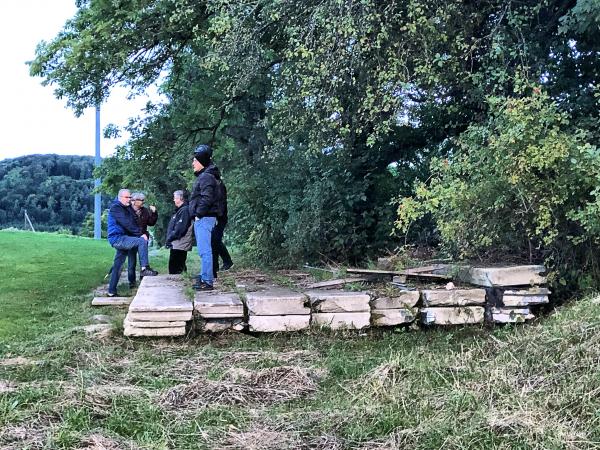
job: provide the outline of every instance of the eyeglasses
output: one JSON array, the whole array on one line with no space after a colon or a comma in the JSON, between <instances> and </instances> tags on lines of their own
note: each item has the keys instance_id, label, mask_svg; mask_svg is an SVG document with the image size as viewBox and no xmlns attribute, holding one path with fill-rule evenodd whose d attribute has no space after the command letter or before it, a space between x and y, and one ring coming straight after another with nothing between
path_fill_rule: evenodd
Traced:
<instances>
[{"instance_id":1,"label":"eyeglasses","mask_svg":"<svg viewBox=\"0 0 600 450\"><path fill-rule=\"evenodd\" d=\"M131 199L133 197L129 196L123 196L123 198L127 199Z\"/></svg>"}]
</instances>

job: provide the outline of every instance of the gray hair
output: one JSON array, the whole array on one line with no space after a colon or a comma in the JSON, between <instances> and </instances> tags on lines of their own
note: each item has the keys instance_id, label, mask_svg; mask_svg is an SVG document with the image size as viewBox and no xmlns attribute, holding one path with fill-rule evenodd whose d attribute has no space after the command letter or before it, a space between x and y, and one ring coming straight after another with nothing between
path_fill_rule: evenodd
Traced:
<instances>
[{"instance_id":1,"label":"gray hair","mask_svg":"<svg viewBox=\"0 0 600 450\"><path fill-rule=\"evenodd\" d=\"M184 192L183 190L178 190L173 192L173 195L177 197L181 200L183 200L185 199Z\"/></svg>"},{"instance_id":2,"label":"gray hair","mask_svg":"<svg viewBox=\"0 0 600 450\"><path fill-rule=\"evenodd\" d=\"M130 194L130 190L128 189L123 188L118 191L118 196L119 198L123 197L126 193L129 194Z\"/></svg>"},{"instance_id":3,"label":"gray hair","mask_svg":"<svg viewBox=\"0 0 600 450\"><path fill-rule=\"evenodd\" d=\"M132 200L145 200L145 195L143 193L137 192L132 194Z\"/></svg>"}]
</instances>

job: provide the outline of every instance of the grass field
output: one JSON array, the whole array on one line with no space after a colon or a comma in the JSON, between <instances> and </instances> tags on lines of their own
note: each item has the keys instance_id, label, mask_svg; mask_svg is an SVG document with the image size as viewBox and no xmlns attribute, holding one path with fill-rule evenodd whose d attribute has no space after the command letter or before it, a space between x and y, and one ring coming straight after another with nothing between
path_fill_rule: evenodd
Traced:
<instances>
[{"instance_id":1,"label":"grass field","mask_svg":"<svg viewBox=\"0 0 600 450\"><path fill-rule=\"evenodd\" d=\"M114 253L105 242L56 235L0 232L0 449L46 448L261 449L388 449L393 448L444 449L573 449L600 448L600 305L593 296L571 303L530 325L500 328L470 327L455 329L370 330L366 332L316 332L268 335L227 334L215 337L201 336L189 339L127 340L119 331L125 311L90 308L91 290L100 283ZM76 328L90 324L93 314L111 314L114 328L112 335L99 337ZM165 255L154 256L152 264L164 269Z\"/></svg>"}]
</instances>

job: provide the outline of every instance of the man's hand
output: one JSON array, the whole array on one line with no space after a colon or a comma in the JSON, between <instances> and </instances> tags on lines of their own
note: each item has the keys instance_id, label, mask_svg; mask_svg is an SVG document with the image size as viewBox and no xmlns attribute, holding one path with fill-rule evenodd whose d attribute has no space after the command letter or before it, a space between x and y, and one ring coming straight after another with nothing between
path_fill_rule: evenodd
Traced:
<instances>
[{"instance_id":1,"label":"man's hand","mask_svg":"<svg viewBox=\"0 0 600 450\"><path fill-rule=\"evenodd\" d=\"M156 212L156 207L154 205L150 205L152 206L149 206L149 208L152 213Z\"/></svg>"},{"instance_id":2,"label":"man's hand","mask_svg":"<svg viewBox=\"0 0 600 450\"><path fill-rule=\"evenodd\" d=\"M140 237L142 237L147 241L148 241L148 237L144 234L142 234L142 236Z\"/></svg>"}]
</instances>

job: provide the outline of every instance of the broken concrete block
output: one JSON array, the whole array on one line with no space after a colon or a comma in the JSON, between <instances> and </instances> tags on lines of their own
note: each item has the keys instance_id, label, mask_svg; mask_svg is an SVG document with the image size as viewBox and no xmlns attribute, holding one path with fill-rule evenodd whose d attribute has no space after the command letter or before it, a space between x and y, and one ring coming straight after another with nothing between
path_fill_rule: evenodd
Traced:
<instances>
[{"instance_id":1,"label":"broken concrete block","mask_svg":"<svg viewBox=\"0 0 600 450\"><path fill-rule=\"evenodd\" d=\"M132 297L94 297L92 301L92 306L125 306L129 305L132 301Z\"/></svg>"},{"instance_id":2,"label":"broken concrete block","mask_svg":"<svg viewBox=\"0 0 600 450\"><path fill-rule=\"evenodd\" d=\"M479 306L464 306L460 307L428 307L420 309L420 318L422 323L428 325L434 324L439 325L447 325L470 324L482 323L484 319L484 308Z\"/></svg>"},{"instance_id":3,"label":"broken concrete block","mask_svg":"<svg viewBox=\"0 0 600 450\"><path fill-rule=\"evenodd\" d=\"M511 308L491 307L490 310L491 316L491 320L496 323L521 323L532 319L536 317L531 313L530 308Z\"/></svg>"},{"instance_id":4,"label":"broken concrete block","mask_svg":"<svg viewBox=\"0 0 600 450\"><path fill-rule=\"evenodd\" d=\"M423 290L422 293L423 305L427 307L432 306L455 306L478 305L484 305L485 303L486 293L484 289L464 289L440 290Z\"/></svg>"},{"instance_id":5,"label":"broken concrete block","mask_svg":"<svg viewBox=\"0 0 600 450\"><path fill-rule=\"evenodd\" d=\"M409 307L414 307L418 302L420 295L419 291L407 291L397 294L393 297L384 297L376 298L370 301L371 308L379 310L386 309L397 309Z\"/></svg>"},{"instance_id":6,"label":"broken concrete block","mask_svg":"<svg viewBox=\"0 0 600 450\"><path fill-rule=\"evenodd\" d=\"M521 306L526 306L540 304L545 304L549 303L549 297L550 291L545 288L532 288L534 289L520 290L504 290L502 297L502 304L505 306L510 306L514 307Z\"/></svg>"},{"instance_id":7,"label":"broken concrete block","mask_svg":"<svg viewBox=\"0 0 600 450\"><path fill-rule=\"evenodd\" d=\"M219 314L225 314L223 317L243 317L244 310L242 301L237 293L216 293L196 292L194 303L194 310L199 313L202 317L221 317Z\"/></svg>"},{"instance_id":8,"label":"broken concrete block","mask_svg":"<svg viewBox=\"0 0 600 450\"><path fill-rule=\"evenodd\" d=\"M471 267L467 270L460 270L456 277L462 281L479 286L490 287L533 285L538 285L545 284L547 280L546 277L540 274L545 272L546 268L542 265L526 265L522 266L500 267L480 268L482 267Z\"/></svg>"},{"instance_id":9,"label":"broken concrete block","mask_svg":"<svg viewBox=\"0 0 600 450\"><path fill-rule=\"evenodd\" d=\"M310 309L304 305L306 300L304 295L287 289L279 288L271 288L265 291L250 292L246 294L246 303L249 315L264 316L301 315L310 314Z\"/></svg>"},{"instance_id":10,"label":"broken concrete block","mask_svg":"<svg viewBox=\"0 0 600 450\"><path fill-rule=\"evenodd\" d=\"M141 312L129 311L127 317L129 317L131 321L135 322L142 321L159 321L176 322L181 321L186 322L192 320L192 311L175 311L153 312Z\"/></svg>"},{"instance_id":11,"label":"broken concrete block","mask_svg":"<svg viewBox=\"0 0 600 450\"><path fill-rule=\"evenodd\" d=\"M374 326L391 326L413 322L415 318L414 312L409 309L375 309L371 311L371 321Z\"/></svg>"},{"instance_id":12,"label":"broken concrete block","mask_svg":"<svg viewBox=\"0 0 600 450\"><path fill-rule=\"evenodd\" d=\"M260 332L296 331L305 329L309 327L311 315L307 314L301 315L291 315L269 316L250 315L248 323L250 331Z\"/></svg>"},{"instance_id":13,"label":"broken concrete block","mask_svg":"<svg viewBox=\"0 0 600 450\"><path fill-rule=\"evenodd\" d=\"M322 313L335 313L358 312L370 312L370 307L369 303L370 295L365 292L357 292L336 290L328 291L321 291L313 290L305 293L309 298L312 311Z\"/></svg>"},{"instance_id":14,"label":"broken concrete block","mask_svg":"<svg viewBox=\"0 0 600 450\"><path fill-rule=\"evenodd\" d=\"M129 307L129 311L142 312L182 311L192 311L193 307L192 303L185 295L183 286L155 286L151 288L140 288Z\"/></svg>"},{"instance_id":15,"label":"broken concrete block","mask_svg":"<svg viewBox=\"0 0 600 450\"><path fill-rule=\"evenodd\" d=\"M202 332L207 332L214 333L223 332L228 330L241 331L243 330L245 325L243 319L232 319L234 320L226 319L213 319L204 321L201 325Z\"/></svg>"},{"instance_id":16,"label":"broken concrete block","mask_svg":"<svg viewBox=\"0 0 600 450\"><path fill-rule=\"evenodd\" d=\"M370 327L370 319L371 315L370 312L356 312L336 313L324 312L322 313L313 313L312 317L313 319L313 325L317 326L330 328L335 330L340 329L360 329Z\"/></svg>"},{"instance_id":17,"label":"broken concrete block","mask_svg":"<svg viewBox=\"0 0 600 450\"><path fill-rule=\"evenodd\" d=\"M124 326L126 322L130 326L136 328L162 328L185 327L187 322L183 321L135 321L131 319L128 314L124 321Z\"/></svg>"},{"instance_id":18,"label":"broken concrete block","mask_svg":"<svg viewBox=\"0 0 600 450\"><path fill-rule=\"evenodd\" d=\"M124 335L133 337L152 336L159 337L180 336L184 336L186 332L186 327L153 328L142 328L134 327L127 323L124 323Z\"/></svg>"}]
</instances>

